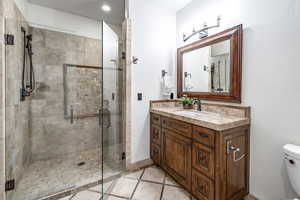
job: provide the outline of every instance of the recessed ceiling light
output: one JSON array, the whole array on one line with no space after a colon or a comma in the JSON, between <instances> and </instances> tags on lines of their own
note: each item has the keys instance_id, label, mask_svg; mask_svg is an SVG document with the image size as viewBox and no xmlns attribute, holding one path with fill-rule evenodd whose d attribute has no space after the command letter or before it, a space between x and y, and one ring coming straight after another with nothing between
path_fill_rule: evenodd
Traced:
<instances>
[{"instance_id":1,"label":"recessed ceiling light","mask_svg":"<svg viewBox=\"0 0 300 200\"><path fill-rule=\"evenodd\" d=\"M111 11L111 7L109 5L105 4L102 6L102 10L106 12L107 12Z\"/></svg>"}]
</instances>

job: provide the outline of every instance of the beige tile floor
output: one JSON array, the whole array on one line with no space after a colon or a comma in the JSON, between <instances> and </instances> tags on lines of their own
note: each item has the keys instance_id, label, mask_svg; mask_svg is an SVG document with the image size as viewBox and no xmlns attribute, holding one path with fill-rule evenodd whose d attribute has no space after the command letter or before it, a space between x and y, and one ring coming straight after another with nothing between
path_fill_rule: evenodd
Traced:
<instances>
[{"instance_id":1,"label":"beige tile floor","mask_svg":"<svg viewBox=\"0 0 300 200\"><path fill-rule=\"evenodd\" d=\"M124 175L118 179L105 184L104 187L107 191L105 197L104 195L103 200L125 200L123 199L132 200L192 200L192 197L170 177L165 174L162 170L152 165L151 167L138 171L132 173L128 173ZM70 196L59 200L98 200L102 198L101 191L101 187L100 185Z\"/></svg>"}]
</instances>

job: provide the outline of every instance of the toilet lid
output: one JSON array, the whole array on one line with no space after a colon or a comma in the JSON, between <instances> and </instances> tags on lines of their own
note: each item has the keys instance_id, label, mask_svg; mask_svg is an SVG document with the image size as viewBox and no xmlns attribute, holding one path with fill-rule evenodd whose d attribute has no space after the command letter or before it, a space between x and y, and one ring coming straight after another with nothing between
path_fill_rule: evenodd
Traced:
<instances>
[{"instance_id":1,"label":"toilet lid","mask_svg":"<svg viewBox=\"0 0 300 200\"><path fill-rule=\"evenodd\" d=\"M294 157L300 159L300 146L295 145L291 144L286 144L284 147L284 152L289 155Z\"/></svg>"}]
</instances>

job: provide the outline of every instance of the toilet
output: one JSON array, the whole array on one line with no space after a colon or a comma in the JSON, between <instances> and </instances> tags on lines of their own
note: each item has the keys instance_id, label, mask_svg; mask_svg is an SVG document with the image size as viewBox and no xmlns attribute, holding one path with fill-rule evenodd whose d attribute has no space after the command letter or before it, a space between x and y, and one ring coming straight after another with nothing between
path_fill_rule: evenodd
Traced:
<instances>
[{"instance_id":1,"label":"toilet","mask_svg":"<svg viewBox=\"0 0 300 200\"><path fill-rule=\"evenodd\" d=\"M286 165L288 176L292 186L297 195L300 196L300 146L295 145L291 144L288 144L283 147L284 151L284 157Z\"/></svg>"}]
</instances>

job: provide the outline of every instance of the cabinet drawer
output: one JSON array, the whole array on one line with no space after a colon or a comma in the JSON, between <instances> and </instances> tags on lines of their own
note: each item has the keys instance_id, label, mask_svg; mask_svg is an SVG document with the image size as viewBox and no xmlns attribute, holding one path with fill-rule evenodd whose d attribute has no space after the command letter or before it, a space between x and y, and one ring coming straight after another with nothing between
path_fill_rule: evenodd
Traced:
<instances>
[{"instance_id":1,"label":"cabinet drawer","mask_svg":"<svg viewBox=\"0 0 300 200\"><path fill-rule=\"evenodd\" d=\"M173 130L184 136L191 138L192 128L192 126L190 124L176 120L162 117L162 127L171 130Z\"/></svg>"},{"instance_id":2,"label":"cabinet drawer","mask_svg":"<svg viewBox=\"0 0 300 200\"><path fill-rule=\"evenodd\" d=\"M154 124L160 126L161 124L161 117L159 115L155 114L151 114L151 124Z\"/></svg>"},{"instance_id":3,"label":"cabinet drawer","mask_svg":"<svg viewBox=\"0 0 300 200\"><path fill-rule=\"evenodd\" d=\"M153 143L151 145L151 158L155 164L160 165L161 163L161 156L160 147Z\"/></svg>"},{"instance_id":4,"label":"cabinet drawer","mask_svg":"<svg viewBox=\"0 0 300 200\"><path fill-rule=\"evenodd\" d=\"M214 200L214 182L200 173L194 170L192 172L192 192L195 197L200 200Z\"/></svg>"},{"instance_id":5,"label":"cabinet drawer","mask_svg":"<svg viewBox=\"0 0 300 200\"><path fill-rule=\"evenodd\" d=\"M151 136L151 142L157 144L155 145L159 145L160 147L161 143L161 128L158 126L152 124L151 127L151 134L150 132Z\"/></svg>"},{"instance_id":6,"label":"cabinet drawer","mask_svg":"<svg viewBox=\"0 0 300 200\"><path fill-rule=\"evenodd\" d=\"M196 169L204 174L205 174L211 178L214 179L214 155L214 150L210 148L199 143L194 142L193 144L192 151L192 165L194 169Z\"/></svg>"},{"instance_id":7,"label":"cabinet drawer","mask_svg":"<svg viewBox=\"0 0 300 200\"><path fill-rule=\"evenodd\" d=\"M206 145L210 147L214 147L215 145L215 132L212 130L196 126L194 126L193 129L193 139L194 139L198 142L202 144Z\"/></svg>"}]
</instances>

